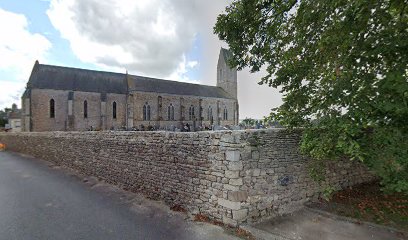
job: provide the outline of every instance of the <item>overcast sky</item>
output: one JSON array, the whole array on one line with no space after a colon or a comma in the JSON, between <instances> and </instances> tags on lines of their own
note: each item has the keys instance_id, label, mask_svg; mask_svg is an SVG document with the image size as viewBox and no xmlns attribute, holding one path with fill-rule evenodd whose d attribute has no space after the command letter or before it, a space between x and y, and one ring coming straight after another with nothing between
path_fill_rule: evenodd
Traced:
<instances>
[{"instance_id":1,"label":"overcast sky","mask_svg":"<svg viewBox=\"0 0 408 240\"><path fill-rule=\"evenodd\" d=\"M127 70L132 74L210 85L216 85L216 66L220 47L229 47L212 34L217 15L223 11L230 1L224 0L98 0L16 0L10 1L0 0L0 28L2 33L0 39L0 108L10 107L13 102L20 104L20 99L36 58L41 63L108 71L123 72ZM246 69L238 73L238 93L240 108L240 118L250 117L259 118L269 114L271 108L281 105L281 96L276 89L257 85L262 73L250 74Z\"/></svg>"}]
</instances>

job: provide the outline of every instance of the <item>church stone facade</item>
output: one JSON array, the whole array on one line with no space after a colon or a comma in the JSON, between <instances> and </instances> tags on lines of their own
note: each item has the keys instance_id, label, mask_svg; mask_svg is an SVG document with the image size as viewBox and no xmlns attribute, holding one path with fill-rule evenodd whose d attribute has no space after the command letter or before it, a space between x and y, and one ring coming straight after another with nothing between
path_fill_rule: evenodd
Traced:
<instances>
[{"instance_id":1,"label":"church stone facade","mask_svg":"<svg viewBox=\"0 0 408 240\"><path fill-rule=\"evenodd\" d=\"M216 125L238 125L239 111L237 96L237 70L229 67L227 63L230 56L230 51L221 48L217 68L217 86L209 86L157 79L133 75L54 66L35 63L25 91L22 97L22 131L81 131L90 129L101 130L132 129L151 126L161 129L167 129L180 128L187 123L194 128Z\"/></svg>"}]
</instances>

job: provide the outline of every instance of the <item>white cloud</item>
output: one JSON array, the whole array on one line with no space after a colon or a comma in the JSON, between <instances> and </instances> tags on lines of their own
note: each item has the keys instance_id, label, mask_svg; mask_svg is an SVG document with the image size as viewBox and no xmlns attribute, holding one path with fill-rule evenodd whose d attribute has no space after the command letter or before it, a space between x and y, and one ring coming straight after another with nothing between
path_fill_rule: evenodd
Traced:
<instances>
[{"instance_id":1,"label":"white cloud","mask_svg":"<svg viewBox=\"0 0 408 240\"><path fill-rule=\"evenodd\" d=\"M15 103L20 106L21 106L21 97L24 91L25 83L25 82L20 81L14 82L10 81L6 81L0 80L0 86L1 84L0 91L0 109L5 109L3 108L9 107L10 108L13 103Z\"/></svg>"},{"instance_id":2,"label":"white cloud","mask_svg":"<svg viewBox=\"0 0 408 240\"><path fill-rule=\"evenodd\" d=\"M176 80L184 82L188 82L197 84L201 83L199 79L192 79L187 76L188 71L193 69L194 68L198 65L198 62L196 61L187 61L185 55L183 55L182 58L183 60L179 63L177 68L169 77L169 79Z\"/></svg>"},{"instance_id":3,"label":"white cloud","mask_svg":"<svg viewBox=\"0 0 408 240\"><path fill-rule=\"evenodd\" d=\"M189 61L187 64L188 67L193 68L197 66L198 65L198 61Z\"/></svg>"},{"instance_id":4,"label":"white cloud","mask_svg":"<svg viewBox=\"0 0 408 240\"><path fill-rule=\"evenodd\" d=\"M139 1L107 0L103 1L97 0L82 1L78 0L52 0L47 13L53 26L60 32L62 37L68 40L74 53L81 61L96 64L106 68L112 68L128 69L131 73L142 74L159 77L167 77L173 74L183 60L183 56L190 51L198 29L197 20L194 16L197 1L177 0L151 0Z\"/></svg>"},{"instance_id":5,"label":"white cloud","mask_svg":"<svg viewBox=\"0 0 408 240\"><path fill-rule=\"evenodd\" d=\"M47 52L51 47L51 43L45 37L40 34L34 33L30 33L28 29L28 22L25 16L21 14L18 14L0 9L0 29L2 33L0 37L0 70L8 74L0 75L0 109L9 106L14 102L19 103L19 99L27 81L33 65L36 59L40 60L44 60Z\"/></svg>"},{"instance_id":6,"label":"white cloud","mask_svg":"<svg viewBox=\"0 0 408 240\"><path fill-rule=\"evenodd\" d=\"M0 69L5 69L9 70L14 69L19 71L23 75L19 77L27 77L27 67L27 65L31 66L28 69L30 69L36 59L43 60L46 52L51 47L51 43L46 38L40 34L35 33L35 34L30 33L27 28L28 24L26 17L21 14L17 14L0 9L0 22L2 22L0 29L1 29L2 34L0 38Z\"/></svg>"}]
</instances>

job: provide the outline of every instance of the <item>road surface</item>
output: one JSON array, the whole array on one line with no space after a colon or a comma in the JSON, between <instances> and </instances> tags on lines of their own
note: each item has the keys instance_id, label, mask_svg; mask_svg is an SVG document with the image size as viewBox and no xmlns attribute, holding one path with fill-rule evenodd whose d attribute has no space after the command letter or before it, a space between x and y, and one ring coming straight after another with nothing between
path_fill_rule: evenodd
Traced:
<instances>
[{"instance_id":1,"label":"road surface","mask_svg":"<svg viewBox=\"0 0 408 240\"><path fill-rule=\"evenodd\" d=\"M163 204L145 199L135 194L128 193L108 185L90 181L86 183L80 178L64 170L53 167L43 161L9 152L0 152L0 240L36 240L95 239L99 240L128 239L236 239L219 227L207 224L193 222L185 219L186 215L168 210Z\"/></svg>"}]
</instances>

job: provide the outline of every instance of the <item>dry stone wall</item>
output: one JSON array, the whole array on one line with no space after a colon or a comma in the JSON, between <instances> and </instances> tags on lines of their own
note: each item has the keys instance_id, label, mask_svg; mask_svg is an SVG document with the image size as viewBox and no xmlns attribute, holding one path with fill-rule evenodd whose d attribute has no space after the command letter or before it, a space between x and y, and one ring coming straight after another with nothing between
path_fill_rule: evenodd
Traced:
<instances>
[{"instance_id":1,"label":"dry stone wall","mask_svg":"<svg viewBox=\"0 0 408 240\"><path fill-rule=\"evenodd\" d=\"M229 186L228 198L219 199L220 205L231 208L233 223L243 221L250 223L276 216L293 212L301 208L305 202L318 196L325 187L329 186L339 189L357 184L374 180L373 176L362 163L347 161L337 161L329 162L326 172L325 181L319 184L310 177L308 159L301 155L299 151L300 132L291 132L284 130L261 131L241 132L243 133L226 141L232 144L240 143L244 144L235 152L226 154L226 159L229 169L230 182L236 183L234 187Z\"/></svg>"},{"instance_id":2,"label":"dry stone wall","mask_svg":"<svg viewBox=\"0 0 408 240\"><path fill-rule=\"evenodd\" d=\"M141 192L152 199L161 199L170 205L179 205L193 213L201 213L231 225L256 222L272 216L289 213L300 208L304 202L318 194L322 188L308 176L307 159L301 156L298 151L299 134L291 133L281 129L272 130L199 132L191 133L163 132L57 132L25 133L0 133L0 142L6 143L8 150L27 154L64 166L74 169L86 175L94 176L132 191ZM372 176L364 167L356 163L344 162L334 162L327 173L327 182L337 187L343 187L371 180Z\"/></svg>"}]
</instances>

